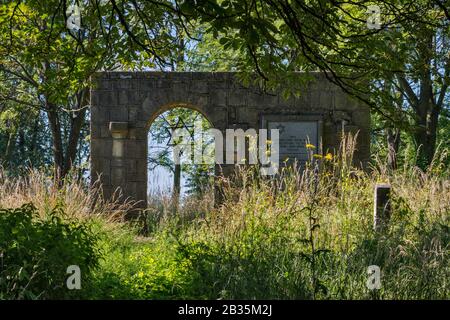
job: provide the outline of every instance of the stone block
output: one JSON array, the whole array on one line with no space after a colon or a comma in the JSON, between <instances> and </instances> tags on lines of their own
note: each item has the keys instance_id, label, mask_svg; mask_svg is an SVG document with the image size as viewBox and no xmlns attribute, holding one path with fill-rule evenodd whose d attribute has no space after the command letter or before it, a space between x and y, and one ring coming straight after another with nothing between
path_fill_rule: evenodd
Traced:
<instances>
[{"instance_id":1,"label":"stone block","mask_svg":"<svg viewBox=\"0 0 450 320\"><path fill-rule=\"evenodd\" d=\"M189 85L189 91L196 94L207 94L209 91L208 82L206 81L192 81Z\"/></svg>"},{"instance_id":2,"label":"stone block","mask_svg":"<svg viewBox=\"0 0 450 320\"><path fill-rule=\"evenodd\" d=\"M239 107L241 108L237 108L237 119L241 122L246 122L250 124L254 124L258 123L259 115L258 110L257 108L243 107ZM256 124L255 126L249 126L252 128L256 128Z\"/></svg>"},{"instance_id":3,"label":"stone block","mask_svg":"<svg viewBox=\"0 0 450 320\"><path fill-rule=\"evenodd\" d=\"M146 174L132 173L128 173L127 176L129 181L136 182L145 182L147 178L147 176Z\"/></svg>"},{"instance_id":4,"label":"stone block","mask_svg":"<svg viewBox=\"0 0 450 320\"><path fill-rule=\"evenodd\" d=\"M109 158L111 157L112 141L113 140L107 139L91 139L91 147L90 149L91 153L91 157L92 159L104 157Z\"/></svg>"},{"instance_id":5,"label":"stone block","mask_svg":"<svg viewBox=\"0 0 450 320\"><path fill-rule=\"evenodd\" d=\"M90 100L91 110L98 106L100 101L100 92L97 90L91 90L90 95Z\"/></svg>"},{"instance_id":6,"label":"stone block","mask_svg":"<svg viewBox=\"0 0 450 320\"><path fill-rule=\"evenodd\" d=\"M201 108L208 108L209 100L209 95L205 94L192 94L192 92L189 96L189 97L187 100L188 103L196 107Z\"/></svg>"},{"instance_id":7,"label":"stone block","mask_svg":"<svg viewBox=\"0 0 450 320\"><path fill-rule=\"evenodd\" d=\"M278 95L266 93L265 95L264 93L264 106L267 107L272 107L276 108L279 104L278 100Z\"/></svg>"},{"instance_id":8,"label":"stone block","mask_svg":"<svg viewBox=\"0 0 450 320\"><path fill-rule=\"evenodd\" d=\"M152 79L143 79L145 80L141 80L139 84L139 90L142 94L142 92L147 92L147 93L152 91L155 90L156 86L156 80Z\"/></svg>"},{"instance_id":9,"label":"stone block","mask_svg":"<svg viewBox=\"0 0 450 320\"><path fill-rule=\"evenodd\" d=\"M123 106L130 105L139 105L143 102L138 90L127 90L123 89L121 90L117 90L118 100L119 105Z\"/></svg>"},{"instance_id":10,"label":"stone block","mask_svg":"<svg viewBox=\"0 0 450 320\"><path fill-rule=\"evenodd\" d=\"M111 170L111 180L112 186L124 186L126 182L126 169L123 167L112 167Z\"/></svg>"},{"instance_id":11,"label":"stone block","mask_svg":"<svg viewBox=\"0 0 450 320\"><path fill-rule=\"evenodd\" d=\"M230 78L231 73L227 72L216 72L212 73L213 77L215 78L213 79L221 82L225 82L229 80Z\"/></svg>"},{"instance_id":12,"label":"stone block","mask_svg":"<svg viewBox=\"0 0 450 320\"><path fill-rule=\"evenodd\" d=\"M156 89L169 89L171 86L171 82L170 80L162 79L158 79L157 81L156 79L155 85Z\"/></svg>"},{"instance_id":13,"label":"stone block","mask_svg":"<svg viewBox=\"0 0 450 320\"><path fill-rule=\"evenodd\" d=\"M264 94L262 92L251 91L248 95L247 106L252 107L265 108Z\"/></svg>"},{"instance_id":14,"label":"stone block","mask_svg":"<svg viewBox=\"0 0 450 320\"><path fill-rule=\"evenodd\" d=\"M321 91L320 94L319 106L323 109L327 109L332 110L334 106L334 101L332 93L325 91Z\"/></svg>"},{"instance_id":15,"label":"stone block","mask_svg":"<svg viewBox=\"0 0 450 320\"><path fill-rule=\"evenodd\" d=\"M103 198L107 201L111 199L113 193L113 189L112 186L108 185L103 185L102 188L102 192Z\"/></svg>"},{"instance_id":16,"label":"stone block","mask_svg":"<svg viewBox=\"0 0 450 320\"><path fill-rule=\"evenodd\" d=\"M125 159L117 158L113 158L115 159L111 159L111 167L125 167L126 165L127 160Z\"/></svg>"},{"instance_id":17,"label":"stone block","mask_svg":"<svg viewBox=\"0 0 450 320\"><path fill-rule=\"evenodd\" d=\"M136 184L137 191L136 189L136 198L140 200L146 200L147 198L147 185L146 181L141 181Z\"/></svg>"},{"instance_id":18,"label":"stone block","mask_svg":"<svg viewBox=\"0 0 450 320\"><path fill-rule=\"evenodd\" d=\"M127 181L123 189L123 191L125 198L130 198L136 200L135 197L137 189L137 184L138 183L134 182Z\"/></svg>"},{"instance_id":19,"label":"stone block","mask_svg":"<svg viewBox=\"0 0 450 320\"><path fill-rule=\"evenodd\" d=\"M210 104L211 104L215 106L221 106L226 107L227 105L227 92L225 91L212 91L210 94Z\"/></svg>"},{"instance_id":20,"label":"stone block","mask_svg":"<svg viewBox=\"0 0 450 320\"><path fill-rule=\"evenodd\" d=\"M370 128L370 111L366 110L360 110L356 111L353 111L352 116L352 121L354 124L359 126L363 128Z\"/></svg>"},{"instance_id":21,"label":"stone block","mask_svg":"<svg viewBox=\"0 0 450 320\"><path fill-rule=\"evenodd\" d=\"M342 110L347 110L351 109L349 105L349 101L347 96L341 91L336 91L335 95L334 96L334 108Z\"/></svg>"},{"instance_id":22,"label":"stone block","mask_svg":"<svg viewBox=\"0 0 450 320\"><path fill-rule=\"evenodd\" d=\"M128 140L126 144L125 150L127 158L134 159L145 158L147 145L141 140Z\"/></svg>"},{"instance_id":23,"label":"stone block","mask_svg":"<svg viewBox=\"0 0 450 320\"><path fill-rule=\"evenodd\" d=\"M111 108L109 114L109 120L115 122L124 122L128 121L128 108L125 106L121 106L123 107L119 107Z\"/></svg>"},{"instance_id":24,"label":"stone block","mask_svg":"<svg viewBox=\"0 0 450 320\"><path fill-rule=\"evenodd\" d=\"M97 84L96 89L101 90L111 90L112 86L111 85L111 81L108 79L100 79L95 83Z\"/></svg>"},{"instance_id":25,"label":"stone block","mask_svg":"<svg viewBox=\"0 0 450 320\"><path fill-rule=\"evenodd\" d=\"M339 110L335 110L334 112L333 110L332 117L333 121L336 123L343 121L347 121L348 124L352 119L352 115L347 112L348 111Z\"/></svg>"},{"instance_id":26,"label":"stone block","mask_svg":"<svg viewBox=\"0 0 450 320\"><path fill-rule=\"evenodd\" d=\"M133 127L128 130L128 138L136 140L137 139L141 140L146 138L148 132L145 128L137 127Z\"/></svg>"},{"instance_id":27,"label":"stone block","mask_svg":"<svg viewBox=\"0 0 450 320\"><path fill-rule=\"evenodd\" d=\"M110 158L112 157L112 147L113 143L112 139L101 139L101 143L99 146L99 147L101 151L100 156Z\"/></svg>"},{"instance_id":28,"label":"stone block","mask_svg":"<svg viewBox=\"0 0 450 320\"><path fill-rule=\"evenodd\" d=\"M96 124L94 125L91 124L90 129L90 138L92 139L101 138L101 126Z\"/></svg>"},{"instance_id":29,"label":"stone block","mask_svg":"<svg viewBox=\"0 0 450 320\"><path fill-rule=\"evenodd\" d=\"M100 137L103 138L111 138L111 132L108 125L108 121L107 123L102 123L100 129Z\"/></svg>"},{"instance_id":30,"label":"stone block","mask_svg":"<svg viewBox=\"0 0 450 320\"><path fill-rule=\"evenodd\" d=\"M321 100L320 96L321 92L322 91L316 90L310 90L312 91L308 91L309 97L308 96L309 102L312 108L315 108L320 106Z\"/></svg>"},{"instance_id":31,"label":"stone block","mask_svg":"<svg viewBox=\"0 0 450 320\"><path fill-rule=\"evenodd\" d=\"M358 132L360 128L358 126L352 125L345 125L344 128L344 132L347 133L352 133L350 134L354 135Z\"/></svg>"},{"instance_id":32,"label":"stone block","mask_svg":"<svg viewBox=\"0 0 450 320\"><path fill-rule=\"evenodd\" d=\"M109 109L108 107L100 106L94 106L96 107L91 107L91 117L93 120L94 118L96 123L102 123L107 122L110 120L109 117Z\"/></svg>"},{"instance_id":33,"label":"stone block","mask_svg":"<svg viewBox=\"0 0 450 320\"><path fill-rule=\"evenodd\" d=\"M104 106L106 107L117 106L119 103L117 91L109 90L107 91L99 91L98 94L98 105Z\"/></svg>"},{"instance_id":34,"label":"stone block","mask_svg":"<svg viewBox=\"0 0 450 320\"><path fill-rule=\"evenodd\" d=\"M138 79L128 78L124 77L126 78L121 78L111 81L112 83L111 89L114 90L119 90L124 89L131 90L135 90L139 88L139 84L140 80Z\"/></svg>"},{"instance_id":35,"label":"stone block","mask_svg":"<svg viewBox=\"0 0 450 320\"><path fill-rule=\"evenodd\" d=\"M139 118L140 112L140 108L135 106L130 106L128 109L128 121L132 123L136 122Z\"/></svg>"},{"instance_id":36,"label":"stone block","mask_svg":"<svg viewBox=\"0 0 450 320\"><path fill-rule=\"evenodd\" d=\"M134 159L128 159L126 162L127 174L135 174L137 171L137 161Z\"/></svg>"},{"instance_id":37,"label":"stone block","mask_svg":"<svg viewBox=\"0 0 450 320\"><path fill-rule=\"evenodd\" d=\"M109 129L110 131L113 136L117 136L117 138L125 138L128 132L128 122L124 121L126 122L110 122L109 125Z\"/></svg>"},{"instance_id":38,"label":"stone block","mask_svg":"<svg viewBox=\"0 0 450 320\"><path fill-rule=\"evenodd\" d=\"M211 77L211 73L209 72L192 72L191 74L191 78L193 81L200 80L207 80L209 81Z\"/></svg>"},{"instance_id":39,"label":"stone block","mask_svg":"<svg viewBox=\"0 0 450 320\"><path fill-rule=\"evenodd\" d=\"M226 90L229 88L229 84L227 82L223 81L217 81L213 80L208 82L209 92L212 92L216 90Z\"/></svg>"},{"instance_id":40,"label":"stone block","mask_svg":"<svg viewBox=\"0 0 450 320\"><path fill-rule=\"evenodd\" d=\"M236 90L230 90L229 93L228 101L228 105L233 106L246 106L247 104L248 94L248 90L238 89Z\"/></svg>"},{"instance_id":41,"label":"stone block","mask_svg":"<svg viewBox=\"0 0 450 320\"><path fill-rule=\"evenodd\" d=\"M188 87L188 83L179 81L181 82L176 82L172 84L172 91L171 89L169 96L170 98L170 102L174 102L181 103L185 102L185 99L188 97L189 93Z\"/></svg>"},{"instance_id":42,"label":"stone block","mask_svg":"<svg viewBox=\"0 0 450 320\"><path fill-rule=\"evenodd\" d=\"M108 174L102 173L104 174L99 175L99 178L98 178L100 182L103 186L107 186L111 185L111 176Z\"/></svg>"},{"instance_id":43,"label":"stone block","mask_svg":"<svg viewBox=\"0 0 450 320\"><path fill-rule=\"evenodd\" d=\"M190 82L192 79L192 72L172 72L168 73L165 73L170 77L172 77L172 81L177 82L175 81Z\"/></svg>"}]
</instances>

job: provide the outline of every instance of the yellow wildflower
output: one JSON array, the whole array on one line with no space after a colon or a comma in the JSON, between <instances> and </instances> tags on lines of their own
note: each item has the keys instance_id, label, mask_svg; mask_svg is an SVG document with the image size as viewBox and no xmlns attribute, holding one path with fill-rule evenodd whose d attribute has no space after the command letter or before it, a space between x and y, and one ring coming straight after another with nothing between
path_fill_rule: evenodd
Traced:
<instances>
[{"instance_id":1,"label":"yellow wildflower","mask_svg":"<svg viewBox=\"0 0 450 320\"><path fill-rule=\"evenodd\" d=\"M321 159L322 157L322 155L318 154L313 154L313 157L317 159Z\"/></svg>"},{"instance_id":2,"label":"yellow wildflower","mask_svg":"<svg viewBox=\"0 0 450 320\"><path fill-rule=\"evenodd\" d=\"M330 160L331 161L333 159L333 155L331 153L327 153L325 157L326 160Z\"/></svg>"},{"instance_id":3,"label":"yellow wildflower","mask_svg":"<svg viewBox=\"0 0 450 320\"><path fill-rule=\"evenodd\" d=\"M306 144L306 148L309 149L315 149L315 146L312 144L308 144L310 143Z\"/></svg>"}]
</instances>

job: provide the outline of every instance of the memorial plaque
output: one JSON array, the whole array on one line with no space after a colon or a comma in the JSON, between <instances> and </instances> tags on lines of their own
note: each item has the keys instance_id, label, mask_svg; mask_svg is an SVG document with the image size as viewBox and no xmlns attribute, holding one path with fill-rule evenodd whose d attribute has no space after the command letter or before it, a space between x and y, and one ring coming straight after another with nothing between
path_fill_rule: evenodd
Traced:
<instances>
[{"instance_id":1,"label":"memorial plaque","mask_svg":"<svg viewBox=\"0 0 450 320\"><path fill-rule=\"evenodd\" d=\"M268 129L279 129L279 150L280 162L284 161L288 158L290 163L296 159L301 163L303 163L308 160L308 155L306 145L308 142L318 148L319 146L319 121L268 121Z\"/></svg>"}]
</instances>

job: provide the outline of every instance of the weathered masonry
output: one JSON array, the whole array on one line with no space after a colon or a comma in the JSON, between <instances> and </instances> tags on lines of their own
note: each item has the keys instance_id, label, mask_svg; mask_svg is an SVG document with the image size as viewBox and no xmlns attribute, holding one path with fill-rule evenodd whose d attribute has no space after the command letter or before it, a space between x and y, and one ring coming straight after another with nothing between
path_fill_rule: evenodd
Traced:
<instances>
[{"instance_id":1,"label":"weathered masonry","mask_svg":"<svg viewBox=\"0 0 450 320\"><path fill-rule=\"evenodd\" d=\"M324 74L314 74L315 80L309 83L300 97L292 97L285 101L280 94L268 93L257 88L241 86L234 73L172 72L106 72L96 74L91 92L91 177L93 181L100 177L105 198L109 198L116 188L120 188L124 197L141 201L141 206L146 207L147 185L147 144L148 130L151 123L160 113L174 107L186 107L194 109L202 113L214 127L225 133L225 129L278 128L280 133L280 157L300 158L304 157L304 142L307 136L310 142L317 145L322 142L324 152L338 150L342 131L355 133L359 131L357 149L354 159L359 163L366 164L370 155L370 115L368 107L346 95L342 90L325 79ZM230 165L224 165L222 169L224 174L230 171Z\"/></svg>"}]
</instances>

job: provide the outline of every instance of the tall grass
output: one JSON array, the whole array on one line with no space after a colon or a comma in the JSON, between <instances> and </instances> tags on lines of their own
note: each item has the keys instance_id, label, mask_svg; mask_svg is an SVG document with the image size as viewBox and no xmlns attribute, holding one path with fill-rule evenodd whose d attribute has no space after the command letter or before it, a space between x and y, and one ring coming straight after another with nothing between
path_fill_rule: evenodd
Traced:
<instances>
[{"instance_id":1,"label":"tall grass","mask_svg":"<svg viewBox=\"0 0 450 320\"><path fill-rule=\"evenodd\" d=\"M339 153L331 160L320 159L313 161L303 170L290 167L283 168L278 179L261 179L256 168L238 169L235 179L224 183L226 201L221 207L187 225L176 224L172 229L163 228L170 236L166 239L175 239L177 246L171 248L177 252L180 264L188 265L191 275L185 294L192 297L223 298L242 298L313 299L328 298L349 299L372 298L397 299L449 298L448 280L450 275L448 255L449 245L450 188L448 169L436 168L442 161L435 161L426 173L413 166L406 166L395 172L390 172L382 162L375 162L368 173L354 167L352 156L355 146L355 138L348 137L343 140ZM381 234L373 232L373 187L378 182L390 182L393 189L393 214L388 231ZM379 265L382 273L382 289L370 291L366 285L368 278L367 269L371 265Z\"/></svg>"},{"instance_id":2,"label":"tall grass","mask_svg":"<svg viewBox=\"0 0 450 320\"><path fill-rule=\"evenodd\" d=\"M95 216L98 223L113 226L99 231L104 259L83 294L88 298L156 298L267 299L448 299L450 271L449 259L450 175L449 169L442 166L447 153L442 150L426 173L410 164L395 171L389 170L382 161L375 159L368 171L362 171L356 167L352 156L356 146L354 136L343 139L340 151L331 159L313 155L315 150L310 150L312 161L302 170L292 167L284 167L276 179L261 178L256 167L238 168L234 178L221 180L225 201L220 207L212 207L212 191L201 198L188 198L181 204L174 204L169 196L152 198L145 213L151 232L148 237L138 236L135 230L124 225L120 218L128 207L100 200L98 188L89 189L74 181L68 181L62 190L53 189L50 180L35 171L23 179L0 178L0 207L16 207L31 201L41 211L58 203L63 203L67 214L81 220ZM373 231L373 188L378 181L392 184L392 202L393 214L387 230L382 233ZM367 286L369 265L378 265L381 270L381 289L371 291Z\"/></svg>"},{"instance_id":3,"label":"tall grass","mask_svg":"<svg viewBox=\"0 0 450 320\"><path fill-rule=\"evenodd\" d=\"M90 186L71 175L66 177L62 187L57 187L54 182L53 178L35 169L29 169L27 176L13 177L7 175L0 168L0 208L17 208L27 203L33 203L39 213L43 214L61 204L64 208L65 217L71 218L90 219L97 216L107 222L114 222L123 221L127 211L133 207L133 201L124 201L119 190L116 191L111 199L106 200L102 198L102 192L101 185L97 182Z\"/></svg>"}]
</instances>

